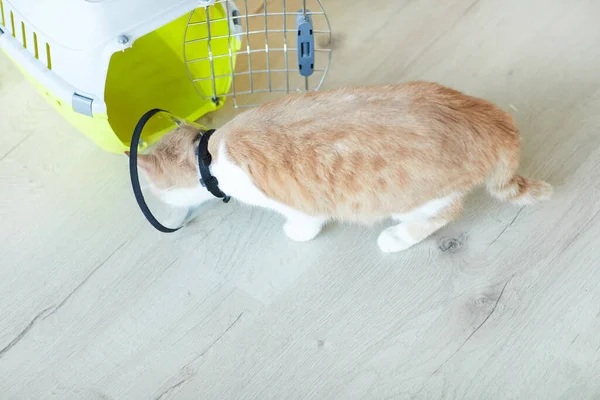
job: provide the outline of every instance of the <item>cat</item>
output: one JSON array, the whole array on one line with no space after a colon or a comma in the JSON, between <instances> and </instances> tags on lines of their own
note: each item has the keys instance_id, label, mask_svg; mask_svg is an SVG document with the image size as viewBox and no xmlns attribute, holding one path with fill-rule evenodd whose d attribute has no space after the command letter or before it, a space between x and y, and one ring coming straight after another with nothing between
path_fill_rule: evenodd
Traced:
<instances>
[{"instance_id":1,"label":"cat","mask_svg":"<svg viewBox=\"0 0 600 400\"><path fill-rule=\"evenodd\" d=\"M519 164L520 134L510 115L491 103L431 82L411 82L381 86L345 88L289 96L242 113L215 131L207 145L213 159L210 170L217 179L221 190L241 202L274 210L287 218L282 230L291 240L304 241L312 240L329 220L370 223L389 218L398 223L383 230L378 238L378 244L383 252L396 252L411 248L459 216L466 193L484 182L491 196L518 205L527 205L551 197L552 187L546 182L527 179L515 173ZM171 205L185 207L195 206L213 197L200 183L196 150L202 132L192 124L182 124L159 141L151 153L139 156L138 165L148 178L161 200Z\"/></svg>"}]
</instances>

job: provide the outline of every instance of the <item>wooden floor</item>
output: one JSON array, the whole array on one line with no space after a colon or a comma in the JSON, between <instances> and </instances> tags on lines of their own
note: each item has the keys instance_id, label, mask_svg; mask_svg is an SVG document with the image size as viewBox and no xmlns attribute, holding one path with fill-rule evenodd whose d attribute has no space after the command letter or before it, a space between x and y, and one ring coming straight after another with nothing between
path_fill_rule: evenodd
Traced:
<instances>
[{"instance_id":1,"label":"wooden floor","mask_svg":"<svg viewBox=\"0 0 600 400\"><path fill-rule=\"evenodd\" d=\"M171 236L157 233L142 217L131 193L126 159L101 151L54 113L5 56L0 56L0 399L217 399L600 399L600 18L598 0L372 0L368 2L324 0L335 34L333 63L326 86L399 82L417 78L436 81L493 101L513 114L523 132L523 174L550 181L557 190L551 202L523 209L497 203L478 190L469 199L463 218L408 252L384 256L375 245L378 229L333 225L312 243L290 243L282 232L282 218L264 211L216 202L205 207L206 213L184 230Z\"/></svg>"}]
</instances>

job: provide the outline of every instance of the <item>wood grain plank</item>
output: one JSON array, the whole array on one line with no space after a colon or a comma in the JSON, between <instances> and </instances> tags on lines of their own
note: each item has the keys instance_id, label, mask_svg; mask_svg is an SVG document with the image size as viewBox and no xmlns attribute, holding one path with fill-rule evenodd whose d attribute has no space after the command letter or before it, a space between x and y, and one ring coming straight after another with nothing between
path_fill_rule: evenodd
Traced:
<instances>
[{"instance_id":1,"label":"wood grain plank","mask_svg":"<svg viewBox=\"0 0 600 400\"><path fill-rule=\"evenodd\" d=\"M168 236L153 231L140 214L129 189L126 158L104 153L68 125L35 92L6 57L0 55L0 398L5 399L373 399L594 399L600 392L600 287L598 237L600 233L600 79L599 30L600 8L595 1L490 0L414 1L374 0L368 4L329 0L325 3L334 31L334 59L326 86L385 83L419 79L434 80L491 100L513 114L523 134L522 173L553 182L557 193L549 203L522 209L493 201L481 189L469 196L464 216L422 244L402 254L384 255L375 246L381 225L371 228L331 225L315 241L301 244L288 242L281 230L282 218L266 211L216 202L203 206L199 217L181 232ZM237 113L229 105L204 120L216 128ZM249 0L249 8L258 9L262 1Z\"/></svg>"}]
</instances>

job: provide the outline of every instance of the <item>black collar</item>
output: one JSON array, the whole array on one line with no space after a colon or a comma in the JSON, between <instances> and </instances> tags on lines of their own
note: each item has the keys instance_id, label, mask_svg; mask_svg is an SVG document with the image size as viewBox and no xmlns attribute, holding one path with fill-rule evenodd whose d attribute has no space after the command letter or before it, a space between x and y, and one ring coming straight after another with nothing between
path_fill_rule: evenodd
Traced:
<instances>
[{"instance_id":1,"label":"black collar","mask_svg":"<svg viewBox=\"0 0 600 400\"><path fill-rule=\"evenodd\" d=\"M209 168L212 161L212 157L208 149L208 145L210 137L215 132L214 128L205 132L200 137L197 151L199 172L201 177L200 180L201 185L207 189L212 195L218 198L222 198L225 203L229 202L230 197L220 190L217 178L212 175Z\"/></svg>"}]
</instances>

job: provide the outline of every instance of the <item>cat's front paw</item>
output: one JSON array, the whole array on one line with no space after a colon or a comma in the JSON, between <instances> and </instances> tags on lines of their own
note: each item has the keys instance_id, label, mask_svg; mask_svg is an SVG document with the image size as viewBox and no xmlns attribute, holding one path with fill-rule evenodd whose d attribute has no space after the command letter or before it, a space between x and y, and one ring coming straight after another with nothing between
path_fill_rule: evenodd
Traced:
<instances>
[{"instance_id":1,"label":"cat's front paw","mask_svg":"<svg viewBox=\"0 0 600 400\"><path fill-rule=\"evenodd\" d=\"M378 238L378 244L380 248L383 252L389 253L402 251L408 249L415 243L411 243L403 238L402 232L398 226L393 226L382 231Z\"/></svg>"},{"instance_id":2,"label":"cat's front paw","mask_svg":"<svg viewBox=\"0 0 600 400\"><path fill-rule=\"evenodd\" d=\"M322 228L322 223L305 222L293 221L294 222L289 221L284 224L283 229L288 238L295 241L300 242L310 241L319 234Z\"/></svg>"}]
</instances>

